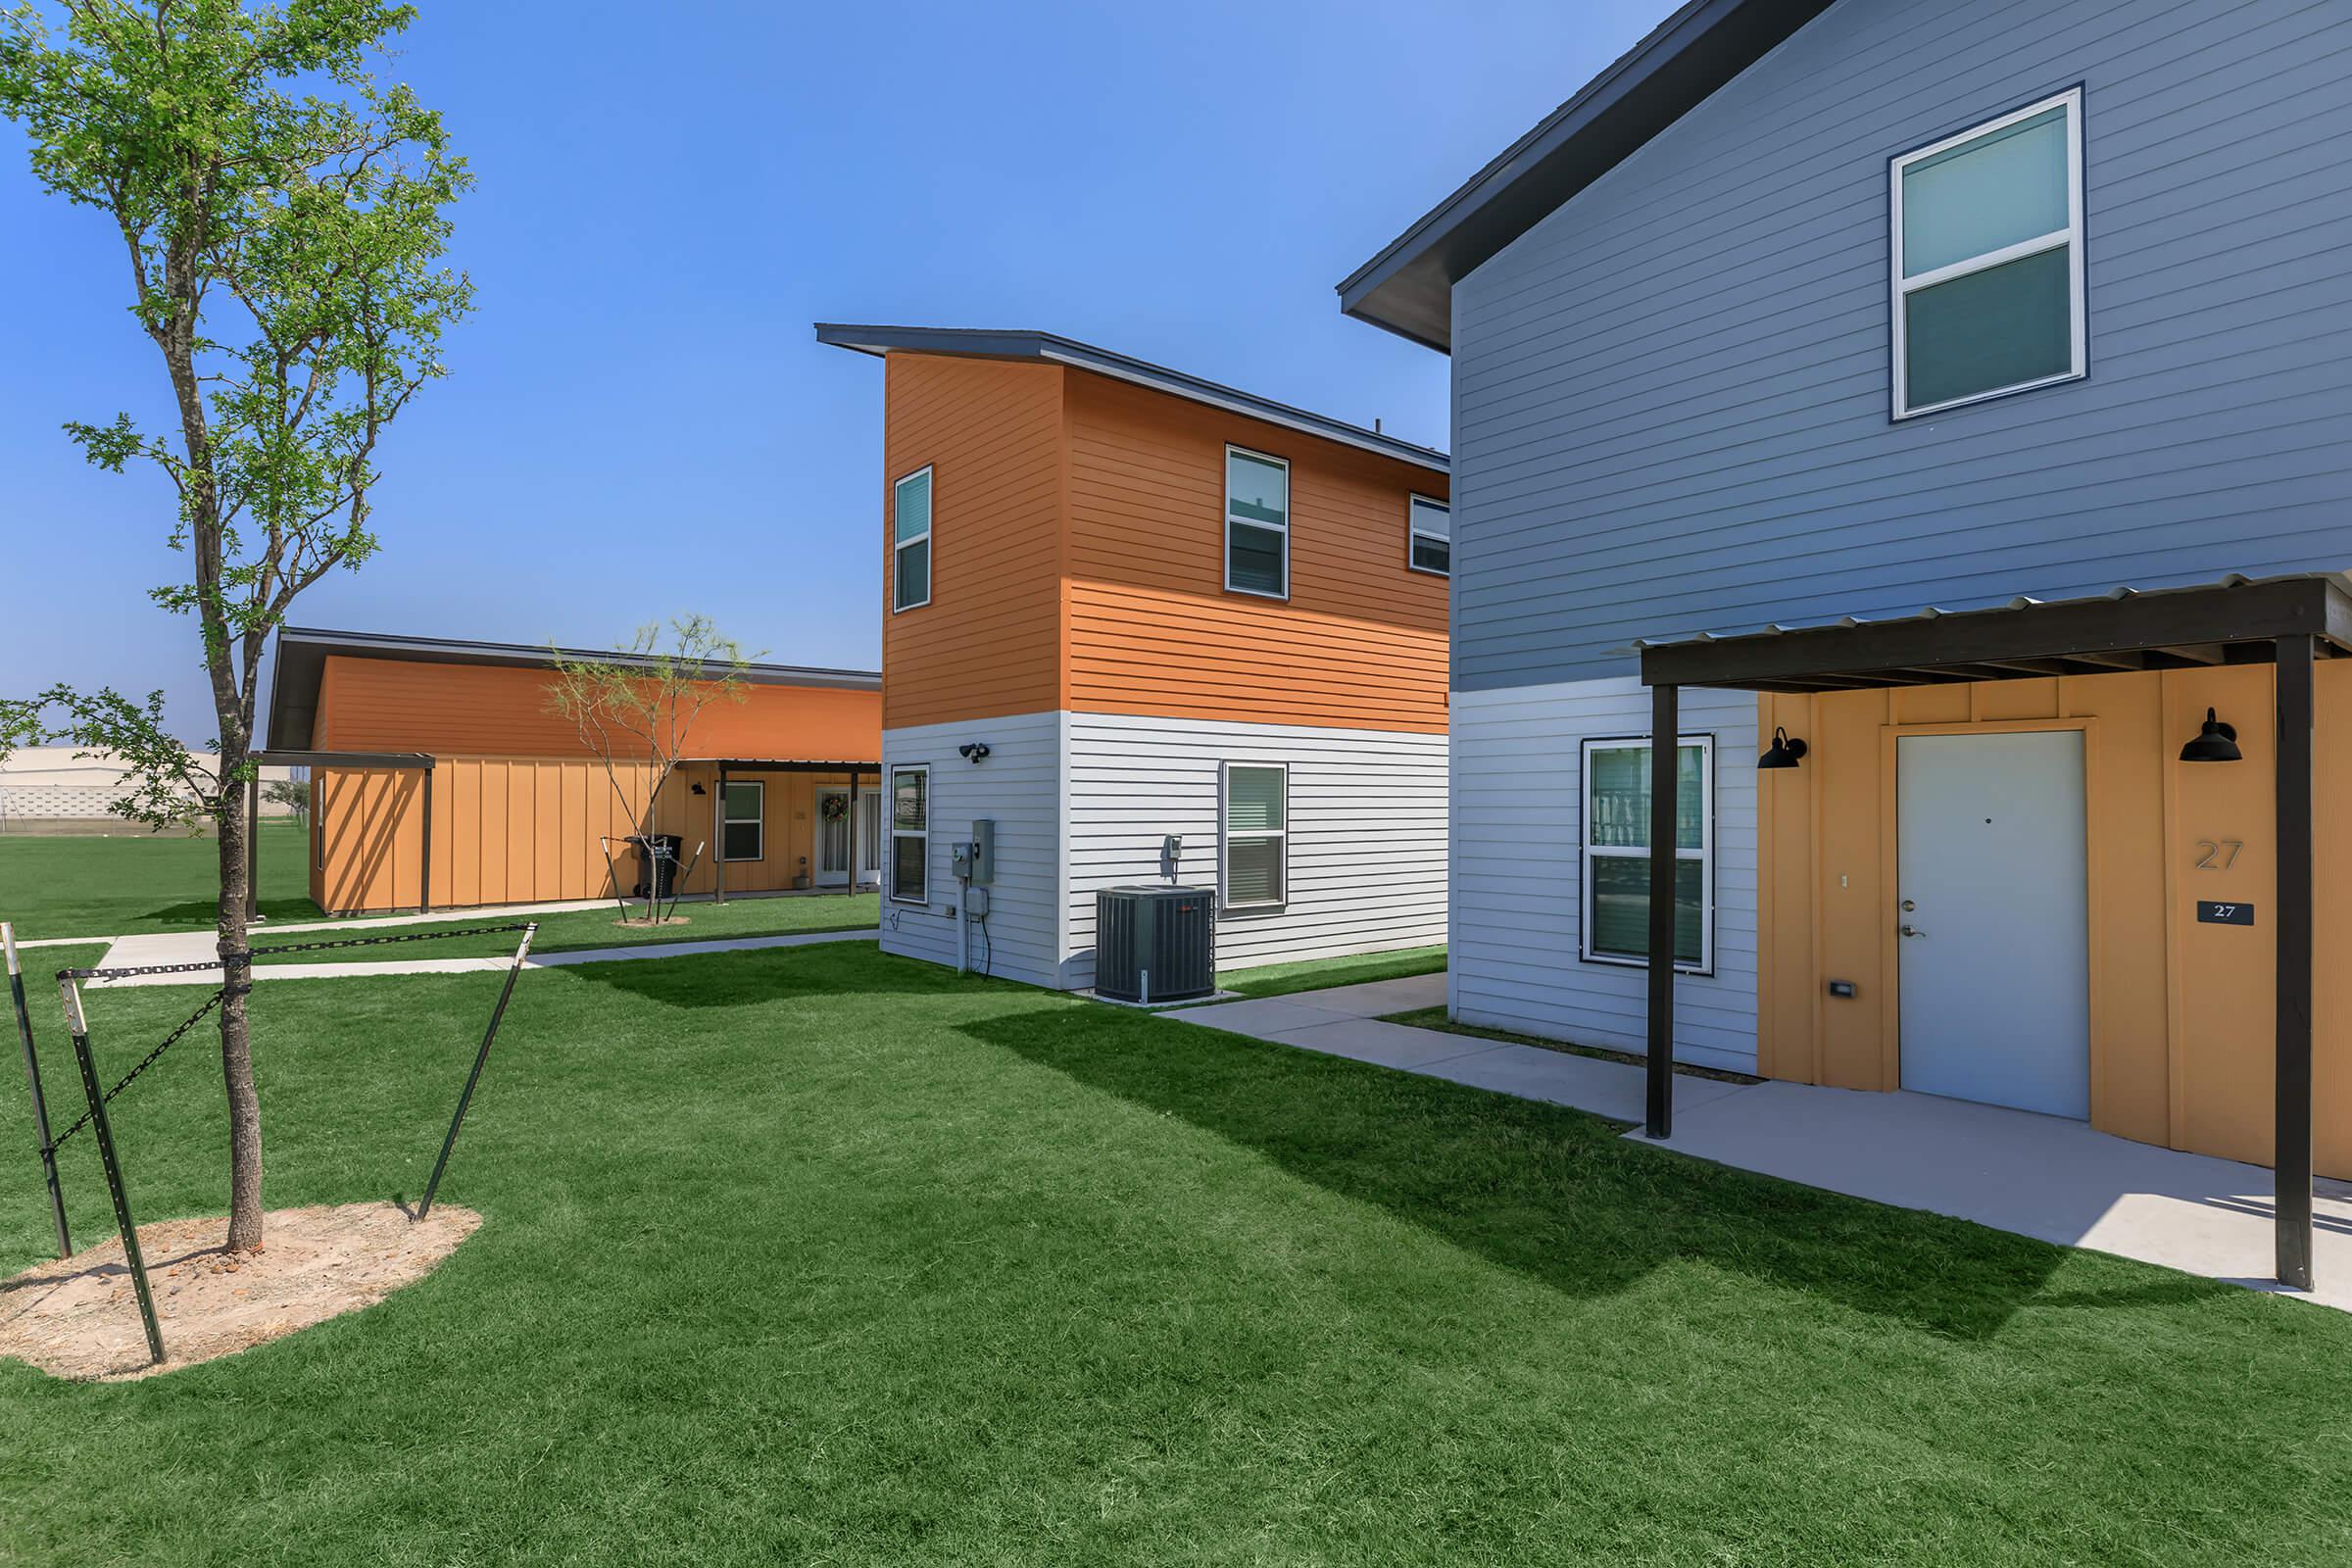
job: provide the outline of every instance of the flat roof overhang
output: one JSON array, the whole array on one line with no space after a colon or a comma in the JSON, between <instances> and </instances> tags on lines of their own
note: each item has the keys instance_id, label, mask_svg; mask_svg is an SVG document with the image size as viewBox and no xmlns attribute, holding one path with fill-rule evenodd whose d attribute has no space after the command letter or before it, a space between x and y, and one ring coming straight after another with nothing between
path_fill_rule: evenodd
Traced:
<instances>
[{"instance_id":1,"label":"flat roof overhang","mask_svg":"<svg viewBox=\"0 0 2352 1568\"><path fill-rule=\"evenodd\" d=\"M2339 574L2304 574L2264 579L2232 577L2194 587L2138 591L2123 587L2101 598L2045 602L2021 599L1995 609L1923 613L1885 620L1850 618L1830 625L1772 628L1745 634L1647 641L1639 644L1642 683L1796 693L2273 662L2280 637L2310 636L2320 659L2352 653L2352 581Z\"/></svg>"},{"instance_id":2,"label":"flat roof overhang","mask_svg":"<svg viewBox=\"0 0 2352 1568\"><path fill-rule=\"evenodd\" d=\"M2277 756L2274 779L2276 860L2274 1207L2278 1281L2289 1290L2312 1288L2313 1198L2314 802L2317 662L2352 654L2352 583L2340 574L2306 574L2146 591L2120 589L2099 599L2041 602L2022 599L2002 608L1827 625L1640 644L1641 674L1652 693L1651 736L1678 735L1681 686L1801 693L2236 665L2275 665ZM1651 811L1649 837L1646 1136L1665 1142L1672 1129L1677 811ZM1679 792L1677 747L1651 747L1650 799L1674 799Z\"/></svg>"}]
</instances>

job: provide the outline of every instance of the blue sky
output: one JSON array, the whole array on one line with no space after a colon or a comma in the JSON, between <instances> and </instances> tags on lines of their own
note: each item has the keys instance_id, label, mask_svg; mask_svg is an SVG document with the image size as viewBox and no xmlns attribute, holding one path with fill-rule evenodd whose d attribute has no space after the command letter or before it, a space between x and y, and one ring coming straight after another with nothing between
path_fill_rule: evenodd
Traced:
<instances>
[{"instance_id":1,"label":"blue sky","mask_svg":"<svg viewBox=\"0 0 2352 1568\"><path fill-rule=\"evenodd\" d=\"M1587 3L837 6L425 0L392 69L445 114L479 184L459 212L454 258L477 282L480 308L447 345L453 373L403 416L385 448L375 522L385 547L360 573L335 573L297 604L297 624L608 647L643 620L698 610L775 661L871 667L879 659L880 364L812 343L813 319L1044 328L1436 445L1446 444L1444 359L1339 315L1332 286L1655 24L1670 0ZM186 740L212 735L192 626L150 606L144 590L186 569L167 548L169 486L152 472L117 477L85 466L58 429L65 418L166 415L159 362L124 313L124 269L101 216L38 193L16 126L0 121L0 692L24 693L58 679L166 692Z\"/></svg>"}]
</instances>

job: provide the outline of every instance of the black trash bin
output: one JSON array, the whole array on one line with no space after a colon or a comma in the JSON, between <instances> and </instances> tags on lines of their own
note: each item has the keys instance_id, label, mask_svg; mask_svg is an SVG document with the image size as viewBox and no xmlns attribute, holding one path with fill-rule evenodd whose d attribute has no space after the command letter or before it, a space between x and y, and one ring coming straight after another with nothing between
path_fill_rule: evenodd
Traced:
<instances>
[{"instance_id":1,"label":"black trash bin","mask_svg":"<svg viewBox=\"0 0 2352 1568\"><path fill-rule=\"evenodd\" d=\"M681 836L670 834L631 835L624 841L637 848L639 855L638 882L630 895L637 899L652 898L664 900L672 897L683 841Z\"/></svg>"}]
</instances>

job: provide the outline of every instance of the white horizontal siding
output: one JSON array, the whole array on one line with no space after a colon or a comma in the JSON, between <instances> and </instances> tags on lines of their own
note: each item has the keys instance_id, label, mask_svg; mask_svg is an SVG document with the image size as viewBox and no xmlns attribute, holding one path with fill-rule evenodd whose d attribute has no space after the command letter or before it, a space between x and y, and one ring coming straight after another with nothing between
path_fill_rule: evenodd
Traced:
<instances>
[{"instance_id":1,"label":"white horizontal siding","mask_svg":"<svg viewBox=\"0 0 2352 1568\"><path fill-rule=\"evenodd\" d=\"M1446 738L1420 733L1078 713L1069 714L1069 938L1066 985L1093 984L1095 895L1100 888L1157 879L1162 835L1182 836L1181 881L1209 888L1217 882L1219 767L1224 761L1282 763L1289 766L1289 896L1282 909L1223 914L1217 924L1217 959L1221 968L1444 943L1446 939Z\"/></svg>"},{"instance_id":2,"label":"white horizontal siding","mask_svg":"<svg viewBox=\"0 0 2352 1568\"><path fill-rule=\"evenodd\" d=\"M1047 712L885 730L882 736L886 809L889 767L927 762L931 778L928 904L901 905L888 898L889 854L886 844L880 943L884 951L952 965L957 961L956 885L950 871L950 843L968 834L975 818L995 820L997 865L984 940L975 925L972 957L977 968L986 949L990 973L1042 985L1057 984L1060 933L1057 914L1059 876L1059 714ZM986 742L991 755L975 765L956 754L958 745Z\"/></svg>"},{"instance_id":3,"label":"white horizontal siding","mask_svg":"<svg viewBox=\"0 0 2352 1568\"><path fill-rule=\"evenodd\" d=\"M1650 695L1633 676L1452 694L1452 911L1450 1003L1459 1021L1602 1047L1641 1052L1646 1045L1644 970L1581 960L1581 744L1586 738L1646 735ZM1748 694L1687 690L1682 695L1682 732L1713 735L1715 755L1715 972L1676 980L1676 1055L1693 1063L1747 1071L1755 1067L1757 917L1756 702Z\"/></svg>"}]
</instances>

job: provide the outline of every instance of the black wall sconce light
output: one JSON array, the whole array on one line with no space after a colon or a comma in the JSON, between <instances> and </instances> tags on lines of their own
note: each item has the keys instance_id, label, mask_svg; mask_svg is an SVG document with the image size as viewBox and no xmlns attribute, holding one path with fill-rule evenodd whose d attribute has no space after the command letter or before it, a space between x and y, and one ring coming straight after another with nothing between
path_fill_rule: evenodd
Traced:
<instances>
[{"instance_id":1,"label":"black wall sconce light","mask_svg":"<svg viewBox=\"0 0 2352 1568\"><path fill-rule=\"evenodd\" d=\"M1758 770L1795 768L1810 750L1804 740L1788 738L1785 726L1777 726L1769 749L1758 759Z\"/></svg>"},{"instance_id":2,"label":"black wall sconce light","mask_svg":"<svg viewBox=\"0 0 2352 1568\"><path fill-rule=\"evenodd\" d=\"M2242 760L2242 754L2237 743L2237 733L2233 725L2219 720L2215 709L2209 708L2198 736L2185 743L2180 754L2180 760L2186 762L2232 762Z\"/></svg>"},{"instance_id":3,"label":"black wall sconce light","mask_svg":"<svg viewBox=\"0 0 2352 1568\"><path fill-rule=\"evenodd\" d=\"M697 782L691 785L690 793L694 796L706 796L708 792L704 784Z\"/></svg>"}]
</instances>

